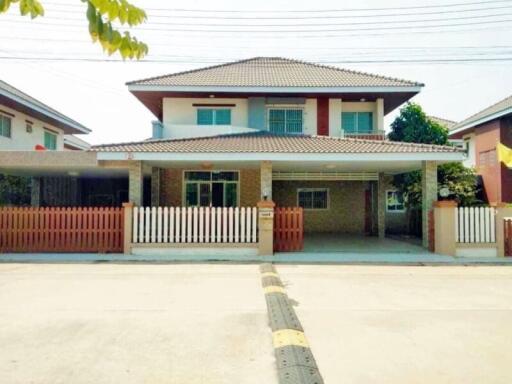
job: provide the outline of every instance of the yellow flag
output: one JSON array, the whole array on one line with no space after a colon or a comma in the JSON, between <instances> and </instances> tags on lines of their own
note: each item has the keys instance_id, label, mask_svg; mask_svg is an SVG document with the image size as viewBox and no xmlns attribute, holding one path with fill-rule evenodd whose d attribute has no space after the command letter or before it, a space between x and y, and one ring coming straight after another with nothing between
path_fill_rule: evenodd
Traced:
<instances>
[{"instance_id":1,"label":"yellow flag","mask_svg":"<svg viewBox=\"0 0 512 384\"><path fill-rule=\"evenodd\" d=\"M501 143L498 143L497 148L498 155L498 159L499 161L504 163L508 168L512 168L512 149L507 147Z\"/></svg>"}]
</instances>

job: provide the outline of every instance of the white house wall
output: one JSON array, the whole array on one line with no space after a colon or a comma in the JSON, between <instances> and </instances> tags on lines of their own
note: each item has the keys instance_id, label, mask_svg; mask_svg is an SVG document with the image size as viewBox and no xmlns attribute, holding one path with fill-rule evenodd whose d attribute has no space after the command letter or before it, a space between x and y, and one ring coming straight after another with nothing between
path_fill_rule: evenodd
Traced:
<instances>
[{"instance_id":1,"label":"white house wall","mask_svg":"<svg viewBox=\"0 0 512 384\"><path fill-rule=\"evenodd\" d=\"M248 98L163 98L163 138L178 138L250 131L249 126L249 113ZM340 99L329 99L329 135L337 137L341 136L341 112L373 112L373 127L377 130L382 130L384 117L382 101L378 102L344 102ZM193 104L235 104L235 107L231 107L231 126L197 126L196 121L196 115L197 107ZM307 98L304 104L279 104L275 105L265 104L266 114L264 119L268 121L268 109L274 107L293 107L304 108L304 134L317 135L317 98ZM268 122L265 121L265 129L268 129Z\"/></svg>"},{"instance_id":2,"label":"white house wall","mask_svg":"<svg viewBox=\"0 0 512 384\"><path fill-rule=\"evenodd\" d=\"M14 117L4 114L6 116L11 118L11 139L0 135L0 150L34 150L35 146L39 144L44 146L44 127L53 133L57 133L57 150L64 150L64 134L62 130L34 118L28 115L24 114L0 104L0 109L14 116ZM32 133L28 133L26 130L26 120L32 121Z\"/></svg>"}]
</instances>

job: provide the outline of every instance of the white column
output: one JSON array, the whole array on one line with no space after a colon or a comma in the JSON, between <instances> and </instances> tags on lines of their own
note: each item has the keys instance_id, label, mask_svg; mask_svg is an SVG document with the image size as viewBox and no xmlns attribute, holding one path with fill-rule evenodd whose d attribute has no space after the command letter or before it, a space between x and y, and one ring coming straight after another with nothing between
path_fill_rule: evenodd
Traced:
<instances>
[{"instance_id":1,"label":"white column","mask_svg":"<svg viewBox=\"0 0 512 384\"><path fill-rule=\"evenodd\" d=\"M376 101L376 109L377 121L377 125L376 129L380 132L384 132L384 102L383 98L378 98Z\"/></svg>"},{"instance_id":2,"label":"white column","mask_svg":"<svg viewBox=\"0 0 512 384\"><path fill-rule=\"evenodd\" d=\"M423 161L422 164L422 230L423 246L428 249L429 241L429 213L433 208L433 204L437 199L437 165L435 161Z\"/></svg>"},{"instance_id":3,"label":"white column","mask_svg":"<svg viewBox=\"0 0 512 384\"><path fill-rule=\"evenodd\" d=\"M339 137L341 133L341 121L342 103L342 99L329 99L329 136L335 137Z\"/></svg>"},{"instance_id":4,"label":"white column","mask_svg":"<svg viewBox=\"0 0 512 384\"><path fill-rule=\"evenodd\" d=\"M133 203L137 206L142 206L143 200L143 167L141 161L135 161L130 165L129 170L129 201Z\"/></svg>"},{"instance_id":5,"label":"white column","mask_svg":"<svg viewBox=\"0 0 512 384\"><path fill-rule=\"evenodd\" d=\"M261 199L263 200L266 195L268 201L272 200L272 161L262 161L260 165L260 177Z\"/></svg>"}]
</instances>

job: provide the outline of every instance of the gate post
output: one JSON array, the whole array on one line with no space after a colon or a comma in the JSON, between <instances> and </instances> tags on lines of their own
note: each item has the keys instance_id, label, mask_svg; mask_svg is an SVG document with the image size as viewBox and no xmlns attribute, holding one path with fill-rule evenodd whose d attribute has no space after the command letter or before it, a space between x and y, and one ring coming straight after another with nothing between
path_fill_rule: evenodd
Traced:
<instances>
[{"instance_id":1,"label":"gate post","mask_svg":"<svg viewBox=\"0 0 512 384\"><path fill-rule=\"evenodd\" d=\"M275 203L270 200L264 200L257 203L258 211L258 223L259 233L258 254L261 256L273 255L274 217L274 211Z\"/></svg>"},{"instance_id":2,"label":"gate post","mask_svg":"<svg viewBox=\"0 0 512 384\"><path fill-rule=\"evenodd\" d=\"M122 204L123 208L123 213L124 221L123 225L124 235L123 254L131 254L132 232L133 211L134 203L132 202L126 202Z\"/></svg>"},{"instance_id":3,"label":"gate post","mask_svg":"<svg viewBox=\"0 0 512 384\"><path fill-rule=\"evenodd\" d=\"M434 252L443 255L456 256L456 241L457 243L456 235L457 231L456 213L457 201L447 201L436 201L433 206L434 212Z\"/></svg>"},{"instance_id":4,"label":"gate post","mask_svg":"<svg viewBox=\"0 0 512 384\"><path fill-rule=\"evenodd\" d=\"M498 203L496 206L496 224L495 228L496 232L497 256L500 257L505 257L505 244L504 221L505 217L512 217L512 208L508 207L506 203Z\"/></svg>"}]
</instances>

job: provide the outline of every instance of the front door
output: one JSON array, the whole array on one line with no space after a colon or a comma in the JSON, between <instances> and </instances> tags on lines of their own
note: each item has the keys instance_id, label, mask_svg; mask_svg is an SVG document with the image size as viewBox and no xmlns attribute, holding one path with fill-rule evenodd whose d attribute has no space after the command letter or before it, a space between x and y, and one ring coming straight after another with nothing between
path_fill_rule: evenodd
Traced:
<instances>
[{"instance_id":1,"label":"front door","mask_svg":"<svg viewBox=\"0 0 512 384\"><path fill-rule=\"evenodd\" d=\"M211 193L212 201L212 206L215 207L223 207L224 205L224 184L222 183L213 182L212 185L212 195Z\"/></svg>"}]
</instances>

